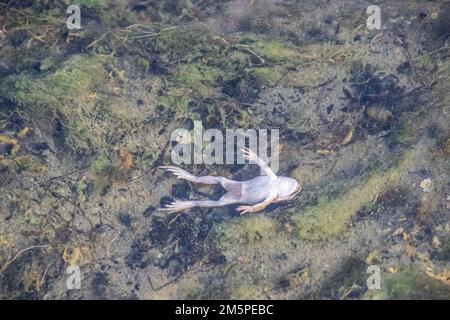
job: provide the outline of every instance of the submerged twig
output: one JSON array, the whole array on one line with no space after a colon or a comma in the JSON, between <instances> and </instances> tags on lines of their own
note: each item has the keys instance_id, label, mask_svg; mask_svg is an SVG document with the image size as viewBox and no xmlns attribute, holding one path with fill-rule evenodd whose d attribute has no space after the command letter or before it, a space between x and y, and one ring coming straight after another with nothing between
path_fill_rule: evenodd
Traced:
<instances>
[{"instance_id":1,"label":"submerged twig","mask_svg":"<svg viewBox=\"0 0 450 320\"><path fill-rule=\"evenodd\" d=\"M20 251L11 259L6 262L0 269L0 274L6 270L17 258L25 252L33 249L40 248L51 248L51 246L49 245L36 245L24 249Z\"/></svg>"}]
</instances>

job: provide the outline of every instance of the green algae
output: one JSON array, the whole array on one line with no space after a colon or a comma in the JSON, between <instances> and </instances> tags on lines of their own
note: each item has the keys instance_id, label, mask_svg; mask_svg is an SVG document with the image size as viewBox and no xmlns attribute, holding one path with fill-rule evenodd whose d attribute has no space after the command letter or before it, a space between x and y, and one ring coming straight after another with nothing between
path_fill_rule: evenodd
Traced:
<instances>
[{"instance_id":1,"label":"green algae","mask_svg":"<svg viewBox=\"0 0 450 320\"><path fill-rule=\"evenodd\" d=\"M107 157L104 155L99 155L96 160L92 163L91 162L90 168L94 174L98 175L99 176L106 176L110 174L112 170L113 166L111 160Z\"/></svg>"},{"instance_id":2,"label":"green algae","mask_svg":"<svg viewBox=\"0 0 450 320\"><path fill-rule=\"evenodd\" d=\"M298 57L298 50L293 46L286 42L275 40L267 39L263 37L255 35L249 35L240 39L240 43L248 46L257 54L271 62L277 63L282 62L291 61Z\"/></svg>"},{"instance_id":3,"label":"green algae","mask_svg":"<svg viewBox=\"0 0 450 320\"><path fill-rule=\"evenodd\" d=\"M40 161L34 157L27 155L23 155L25 156L20 156L13 158L0 159L0 171L5 170L13 170L19 172L23 171L27 171L39 173L43 173L48 171L48 167Z\"/></svg>"},{"instance_id":4,"label":"green algae","mask_svg":"<svg viewBox=\"0 0 450 320\"><path fill-rule=\"evenodd\" d=\"M106 63L111 61L109 56L101 55L90 56L86 55L74 55L64 62L61 67L52 72L48 72L41 76L37 76L24 72L17 75L8 76L0 80L0 96L18 105L25 112L33 115L37 125L46 132L52 132L57 129L63 134L64 143L74 149L101 149L104 142L104 129L100 124L93 124L95 117L115 119L116 123L126 121L113 114L110 103L107 99L103 100L95 99L95 92L105 86L108 81Z\"/></svg>"},{"instance_id":5,"label":"green algae","mask_svg":"<svg viewBox=\"0 0 450 320\"><path fill-rule=\"evenodd\" d=\"M187 115L188 107L190 100L185 91L181 90L172 90L167 93L163 95L158 98L158 103L168 108L173 108L178 111L184 115Z\"/></svg>"},{"instance_id":6,"label":"green algae","mask_svg":"<svg viewBox=\"0 0 450 320\"><path fill-rule=\"evenodd\" d=\"M275 68L267 67L257 67L257 68L250 69L249 74L254 77L262 84L271 86L276 84L278 80L282 78L282 73Z\"/></svg>"},{"instance_id":7,"label":"green algae","mask_svg":"<svg viewBox=\"0 0 450 320\"><path fill-rule=\"evenodd\" d=\"M1 96L13 102L31 107L49 111L55 108L68 112L66 103L73 99L77 99L79 95L86 94L89 88L99 85L104 81L104 72L102 63L107 60L107 56L99 55L95 56L75 55L63 63L61 67L54 72L47 74L42 77L34 78L32 75L25 73L9 76L1 80L0 93Z\"/></svg>"},{"instance_id":8,"label":"green algae","mask_svg":"<svg viewBox=\"0 0 450 320\"><path fill-rule=\"evenodd\" d=\"M188 88L201 97L206 97L212 94L221 81L229 80L231 77L230 73L226 73L226 71L216 67L200 65L201 64L183 64L178 67L173 80L176 87L178 86Z\"/></svg>"},{"instance_id":9,"label":"green algae","mask_svg":"<svg viewBox=\"0 0 450 320\"><path fill-rule=\"evenodd\" d=\"M401 126L399 130L395 132L393 137L395 141L402 143L404 143L413 136L415 132L415 128L412 123L408 121L404 121L401 125Z\"/></svg>"},{"instance_id":10,"label":"green algae","mask_svg":"<svg viewBox=\"0 0 450 320\"><path fill-rule=\"evenodd\" d=\"M274 221L269 218L262 215L252 215L245 217L233 224L232 228L227 228L223 230L219 227L218 232L220 233L224 231L224 237L220 241L231 247L238 245L248 245L257 246L263 239L274 236L276 230Z\"/></svg>"},{"instance_id":11,"label":"green algae","mask_svg":"<svg viewBox=\"0 0 450 320\"><path fill-rule=\"evenodd\" d=\"M314 207L306 208L303 212L294 214L292 217L293 222L298 226L298 235L301 239L314 240L324 240L336 237L346 230L351 219L358 211L371 204L379 194L386 192L391 188L398 184L402 176L411 165L419 151L414 148L404 154L398 164L385 171L373 172L366 181L350 189L338 198L330 199L323 197L319 199L319 203Z\"/></svg>"},{"instance_id":12,"label":"green algae","mask_svg":"<svg viewBox=\"0 0 450 320\"><path fill-rule=\"evenodd\" d=\"M423 272L422 271L414 270L409 267L402 267L401 270L393 274L384 274L382 285L380 290L371 290L362 298L373 300L390 300L394 299L411 300L426 300L431 299L442 300L442 299L446 300L450 299L450 285L441 281L432 278Z\"/></svg>"},{"instance_id":13,"label":"green algae","mask_svg":"<svg viewBox=\"0 0 450 320\"><path fill-rule=\"evenodd\" d=\"M263 66L255 66L247 72L262 84L272 86L277 84L298 87L316 87L335 80L344 80L348 73L348 70L353 63L366 57L369 53L368 49L359 45L334 45L327 43L306 45L300 48L289 48L289 54L284 54L277 58L271 57L276 61L282 61L284 64L274 64L268 63ZM265 48L265 43L260 43L260 48ZM270 48L271 44L267 46Z\"/></svg>"},{"instance_id":14,"label":"green algae","mask_svg":"<svg viewBox=\"0 0 450 320\"><path fill-rule=\"evenodd\" d=\"M243 37L238 41L251 49L252 53L268 60L267 63L288 63L288 67L293 65L302 65L321 62L336 63L343 63L343 67L349 66L353 61L363 59L368 56L370 52L367 47L347 41L343 44L336 45L328 42L311 44L300 47L296 47L288 41L276 40L270 40L260 36L253 35Z\"/></svg>"}]
</instances>

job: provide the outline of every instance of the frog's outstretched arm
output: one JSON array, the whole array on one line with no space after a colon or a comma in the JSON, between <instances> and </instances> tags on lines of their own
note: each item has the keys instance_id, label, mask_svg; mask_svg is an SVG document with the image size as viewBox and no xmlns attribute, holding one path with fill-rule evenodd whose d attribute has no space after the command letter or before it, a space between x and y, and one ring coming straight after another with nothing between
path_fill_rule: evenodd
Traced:
<instances>
[{"instance_id":1,"label":"frog's outstretched arm","mask_svg":"<svg viewBox=\"0 0 450 320\"><path fill-rule=\"evenodd\" d=\"M265 161L260 158L251 150L247 148L241 149L241 150L244 154L244 158L247 160L256 162L257 165L262 169L265 174L273 180L277 179L277 177L274 172L270 169Z\"/></svg>"},{"instance_id":2,"label":"frog's outstretched arm","mask_svg":"<svg viewBox=\"0 0 450 320\"><path fill-rule=\"evenodd\" d=\"M236 209L241 215L245 213L251 213L260 211L264 209L269 205L275 201L277 197L276 193L269 195L265 200L257 204L250 206L246 205L242 206L240 206Z\"/></svg>"}]
</instances>

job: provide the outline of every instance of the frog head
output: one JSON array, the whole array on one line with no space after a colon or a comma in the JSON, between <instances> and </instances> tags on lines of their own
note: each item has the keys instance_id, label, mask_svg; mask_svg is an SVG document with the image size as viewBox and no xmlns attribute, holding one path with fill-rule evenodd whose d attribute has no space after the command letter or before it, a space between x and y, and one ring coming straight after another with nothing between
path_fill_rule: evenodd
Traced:
<instances>
[{"instance_id":1,"label":"frog head","mask_svg":"<svg viewBox=\"0 0 450 320\"><path fill-rule=\"evenodd\" d=\"M278 186L278 195L277 200L280 201L284 201L291 200L301 191L301 187L300 185L295 179L287 177L279 177Z\"/></svg>"}]
</instances>

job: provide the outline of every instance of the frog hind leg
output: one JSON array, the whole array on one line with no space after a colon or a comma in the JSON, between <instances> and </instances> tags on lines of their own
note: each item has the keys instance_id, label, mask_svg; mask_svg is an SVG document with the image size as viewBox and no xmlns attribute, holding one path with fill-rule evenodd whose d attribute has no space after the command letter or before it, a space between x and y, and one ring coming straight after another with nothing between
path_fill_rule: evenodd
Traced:
<instances>
[{"instance_id":1,"label":"frog hind leg","mask_svg":"<svg viewBox=\"0 0 450 320\"><path fill-rule=\"evenodd\" d=\"M169 204L164 208L157 209L165 212L172 213L187 210L196 207L203 207L207 208L220 207L228 205L237 203L239 199L235 199L230 193L225 193L218 201L210 200L193 200L179 201L177 200Z\"/></svg>"},{"instance_id":2,"label":"frog hind leg","mask_svg":"<svg viewBox=\"0 0 450 320\"><path fill-rule=\"evenodd\" d=\"M178 178L187 180L194 183L207 184L222 184L220 185L228 191L228 186L238 182L223 177L217 176L195 176L188 172L180 168L172 166L160 166L160 168L169 172L173 174Z\"/></svg>"}]
</instances>

